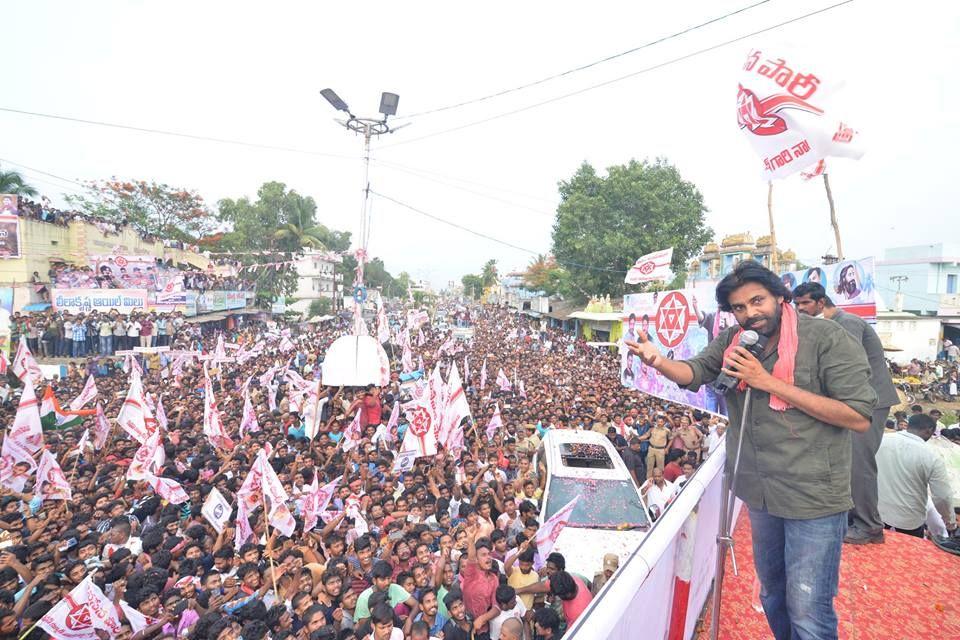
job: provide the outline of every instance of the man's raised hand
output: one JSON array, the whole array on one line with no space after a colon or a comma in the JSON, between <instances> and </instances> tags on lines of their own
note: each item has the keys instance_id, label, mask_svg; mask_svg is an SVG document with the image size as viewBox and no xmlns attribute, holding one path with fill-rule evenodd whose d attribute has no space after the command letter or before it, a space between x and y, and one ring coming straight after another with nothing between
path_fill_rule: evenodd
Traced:
<instances>
[{"instance_id":1,"label":"man's raised hand","mask_svg":"<svg viewBox=\"0 0 960 640\"><path fill-rule=\"evenodd\" d=\"M656 367L657 361L662 357L658 348L648 340L647 336L642 333L637 335L637 341L624 340L625 345L633 355L640 357L644 364Z\"/></svg>"}]
</instances>

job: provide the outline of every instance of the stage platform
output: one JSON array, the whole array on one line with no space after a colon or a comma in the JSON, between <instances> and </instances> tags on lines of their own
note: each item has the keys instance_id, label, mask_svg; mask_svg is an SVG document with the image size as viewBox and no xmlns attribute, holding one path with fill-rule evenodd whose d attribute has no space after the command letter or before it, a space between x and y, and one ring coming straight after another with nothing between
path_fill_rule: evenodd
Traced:
<instances>
[{"instance_id":1,"label":"stage platform","mask_svg":"<svg viewBox=\"0 0 960 640\"><path fill-rule=\"evenodd\" d=\"M839 593L835 602L839 618L839 636L841 640L903 640L960 638L960 557L937 549L930 541L887 531L885 544L843 545ZM753 608L754 569L749 517L743 508L735 532L736 552L740 576L734 576L729 555L727 557L721 616L720 640L764 640L772 637L763 614ZM707 603L698 640L709 639L711 598Z\"/></svg>"}]
</instances>

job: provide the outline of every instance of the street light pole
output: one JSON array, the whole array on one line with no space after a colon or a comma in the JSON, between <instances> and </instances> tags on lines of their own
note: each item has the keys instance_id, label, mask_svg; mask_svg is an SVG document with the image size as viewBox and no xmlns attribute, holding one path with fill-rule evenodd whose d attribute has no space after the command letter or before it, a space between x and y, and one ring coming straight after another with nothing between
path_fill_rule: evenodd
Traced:
<instances>
[{"instance_id":1,"label":"street light pole","mask_svg":"<svg viewBox=\"0 0 960 640\"><path fill-rule=\"evenodd\" d=\"M371 221L369 172L370 168L370 142L373 137L394 132L406 125L391 127L387 121L390 116L396 114L399 98L396 93L382 92L379 110L381 118L355 116L344 101L329 87L319 93L337 110L347 114L349 119L334 119L337 123L349 130L362 135L364 140L364 180L362 190L363 194L361 204L360 228L357 257L358 267L355 277L355 287L363 284L364 265L367 258Z\"/></svg>"}]
</instances>

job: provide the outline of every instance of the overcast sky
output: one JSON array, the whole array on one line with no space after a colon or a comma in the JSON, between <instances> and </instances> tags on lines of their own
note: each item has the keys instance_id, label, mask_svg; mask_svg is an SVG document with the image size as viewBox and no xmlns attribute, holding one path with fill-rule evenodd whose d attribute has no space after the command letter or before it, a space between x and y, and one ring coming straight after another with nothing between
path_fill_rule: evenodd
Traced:
<instances>
[{"instance_id":1,"label":"overcast sky","mask_svg":"<svg viewBox=\"0 0 960 640\"><path fill-rule=\"evenodd\" d=\"M624 2L350 3L138 2L84 3L31 1L4 6L5 78L0 107L300 149L317 153L273 151L0 112L0 163L7 169L25 166L74 180L117 177L153 179L198 190L211 204L224 197L253 196L262 182L275 179L317 199L320 221L335 228L358 230L362 183L361 140L337 126L318 90L332 86L358 114L376 113L381 90L400 94L399 117L451 104L530 82L643 44L751 4L758 0L658 3ZM410 118L411 125L376 143L371 178L373 189L431 214L536 252L548 252L558 181L569 176L584 159L600 169L636 158L664 156L702 190L717 237L736 232L767 233L766 186L734 115L738 72L751 45L791 46L846 83L839 107L867 137L867 153L860 161L838 160L829 165L847 256L880 255L885 246L934 243L957 224L960 91L955 68L960 56L960 6L951 1L903 3L860 0L753 38L561 100L455 131L447 131L647 68L830 5L838 0L773 0L715 24L560 79L466 107ZM533 256L428 219L390 202L374 201L370 250L395 274L405 270L440 287L496 257L503 271L522 268ZM775 210L779 243L810 263L834 247L822 184L793 178L775 185ZM25 169L31 182L58 203L60 193L77 186ZM623 256L625 269L637 256Z\"/></svg>"}]
</instances>

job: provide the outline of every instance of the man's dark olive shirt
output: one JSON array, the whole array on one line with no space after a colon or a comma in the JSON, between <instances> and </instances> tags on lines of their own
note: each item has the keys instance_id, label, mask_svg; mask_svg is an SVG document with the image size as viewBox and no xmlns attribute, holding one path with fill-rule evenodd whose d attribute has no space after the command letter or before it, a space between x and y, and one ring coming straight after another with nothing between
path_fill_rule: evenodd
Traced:
<instances>
[{"instance_id":1,"label":"man's dark olive shirt","mask_svg":"<svg viewBox=\"0 0 960 640\"><path fill-rule=\"evenodd\" d=\"M770 394L753 389L752 407L746 423L735 494L752 508L765 510L773 516L792 519L811 519L847 511L853 507L850 491L851 457L851 431L827 424L795 408L780 412L769 408ZM869 420L878 397L869 383L871 372L864 349L843 327L833 321L800 315L798 319L798 349L795 360L794 385L807 391L842 402ZM725 330L693 359L686 361L693 371L693 381L686 387L694 392L703 384L714 381L720 372L724 352L739 328L735 326ZM744 407L744 393L734 390L726 394L730 423L727 433L727 469L731 470ZM760 360L771 374L779 356L776 348Z\"/></svg>"}]
</instances>

